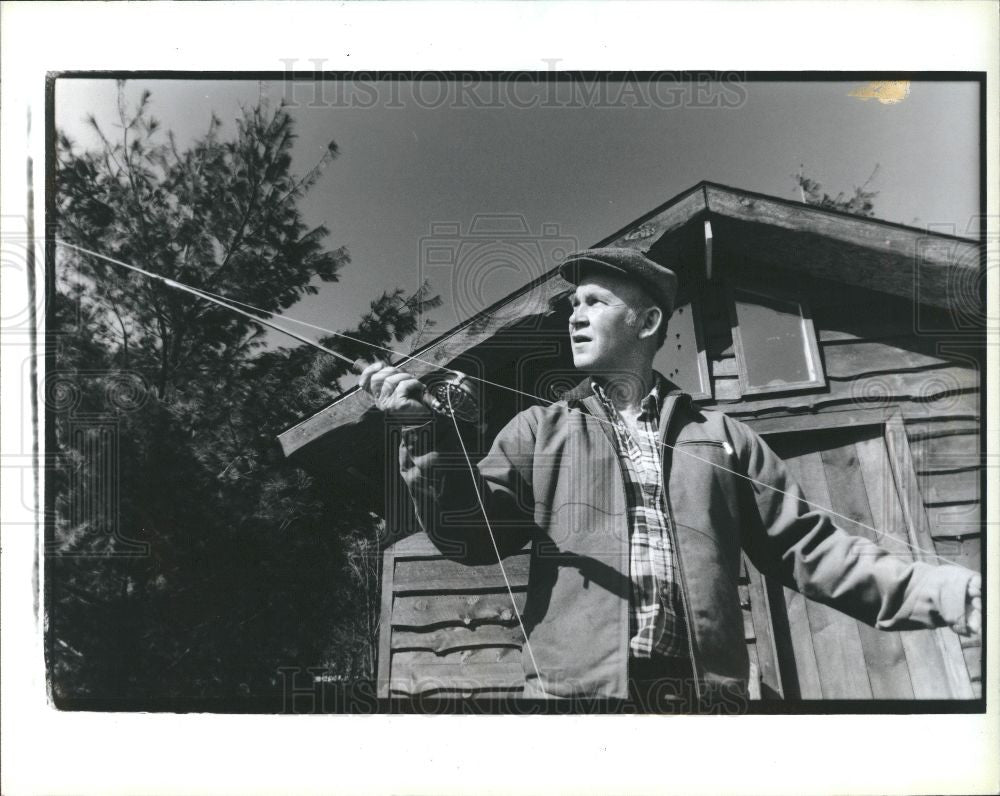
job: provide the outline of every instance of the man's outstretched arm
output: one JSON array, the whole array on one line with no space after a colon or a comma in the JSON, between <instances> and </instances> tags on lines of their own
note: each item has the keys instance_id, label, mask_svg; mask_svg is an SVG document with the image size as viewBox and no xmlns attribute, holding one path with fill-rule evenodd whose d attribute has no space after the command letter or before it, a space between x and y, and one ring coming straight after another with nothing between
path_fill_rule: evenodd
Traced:
<instances>
[{"instance_id":1,"label":"man's outstretched arm","mask_svg":"<svg viewBox=\"0 0 1000 796\"><path fill-rule=\"evenodd\" d=\"M739 458L739 467L752 480L746 483L746 515L750 518L744 530L744 546L757 567L810 598L829 605L877 628L888 630L916 629L949 626L963 636L981 632L981 577L967 568L949 564L935 565L894 555L867 539L839 528L834 515L804 502L801 487L789 473L785 464L758 435L741 423L729 420L728 424Z\"/></svg>"}]
</instances>

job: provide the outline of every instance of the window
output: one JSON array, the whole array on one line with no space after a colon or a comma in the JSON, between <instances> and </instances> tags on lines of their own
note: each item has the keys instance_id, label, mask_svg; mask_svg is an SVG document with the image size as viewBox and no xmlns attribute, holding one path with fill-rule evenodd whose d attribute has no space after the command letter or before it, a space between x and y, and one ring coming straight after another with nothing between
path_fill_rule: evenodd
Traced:
<instances>
[{"instance_id":1,"label":"window","mask_svg":"<svg viewBox=\"0 0 1000 796\"><path fill-rule=\"evenodd\" d=\"M792 297L779 295L769 289L766 293L757 289L733 286L731 290L730 310L733 340L742 395L802 390L826 386L812 320L804 303Z\"/></svg>"}]
</instances>

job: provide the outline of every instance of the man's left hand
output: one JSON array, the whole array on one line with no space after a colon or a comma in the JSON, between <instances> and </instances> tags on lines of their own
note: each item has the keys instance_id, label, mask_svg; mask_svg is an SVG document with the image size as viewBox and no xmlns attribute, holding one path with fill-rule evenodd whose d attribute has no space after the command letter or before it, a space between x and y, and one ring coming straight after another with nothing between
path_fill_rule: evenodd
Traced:
<instances>
[{"instance_id":1,"label":"man's left hand","mask_svg":"<svg viewBox=\"0 0 1000 796\"><path fill-rule=\"evenodd\" d=\"M964 616L951 626L958 635L967 637L979 635L982 627L982 611L981 578L980 574L976 574L968 581Z\"/></svg>"}]
</instances>

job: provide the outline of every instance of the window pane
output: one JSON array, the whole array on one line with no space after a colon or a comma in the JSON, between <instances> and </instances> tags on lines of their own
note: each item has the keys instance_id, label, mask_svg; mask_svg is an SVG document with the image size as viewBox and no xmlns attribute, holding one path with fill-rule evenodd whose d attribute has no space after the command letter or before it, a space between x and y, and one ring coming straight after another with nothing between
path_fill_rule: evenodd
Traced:
<instances>
[{"instance_id":1,"label":"window pane","mask_svg":"<svg viewBox=\"0 0 1000 796\"><path fill-rule=\"evenodd\" d=\"M807 337L809 331L798 303L736 289L734 293L739 330L747 372L747 385L751 388L786 385L813 381L816 377L816 368L811 356Z\"/></svg>"}]
</instances>

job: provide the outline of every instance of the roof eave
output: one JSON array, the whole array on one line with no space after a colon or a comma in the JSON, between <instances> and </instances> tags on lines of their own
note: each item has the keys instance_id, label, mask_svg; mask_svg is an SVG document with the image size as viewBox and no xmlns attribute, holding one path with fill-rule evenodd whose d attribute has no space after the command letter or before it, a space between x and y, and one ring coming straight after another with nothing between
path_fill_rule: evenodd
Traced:
<instances>
[{"instance_id":1,"label":"roof eave","mask_svg":"<svg viewBox=\"0 0 1000 796\"><path fill-rule=\"evenodd\" d=\"M595 244L599 246L628 246L648 252L653 245L701 218L745 232L766 243L759 257L764 264L802 270L809 273L899 295L914 296L914 279L922 279L920 302L947 307L961 298L950 295L956 269L979 275L982 247L977 241L825 209L709 182L704 180ZM545 311L552 298L568 288L555 267L548 272L412 353L407 366L418 378L448 362L528 314ZM354 388L330 405L282 433L278 439L286 456L293 456L305 446L347 422L355 422L374 405L368 393ZM812 252L828 248L825 257L801 257L803 244Z\"/></svg>"}]
</instances>

